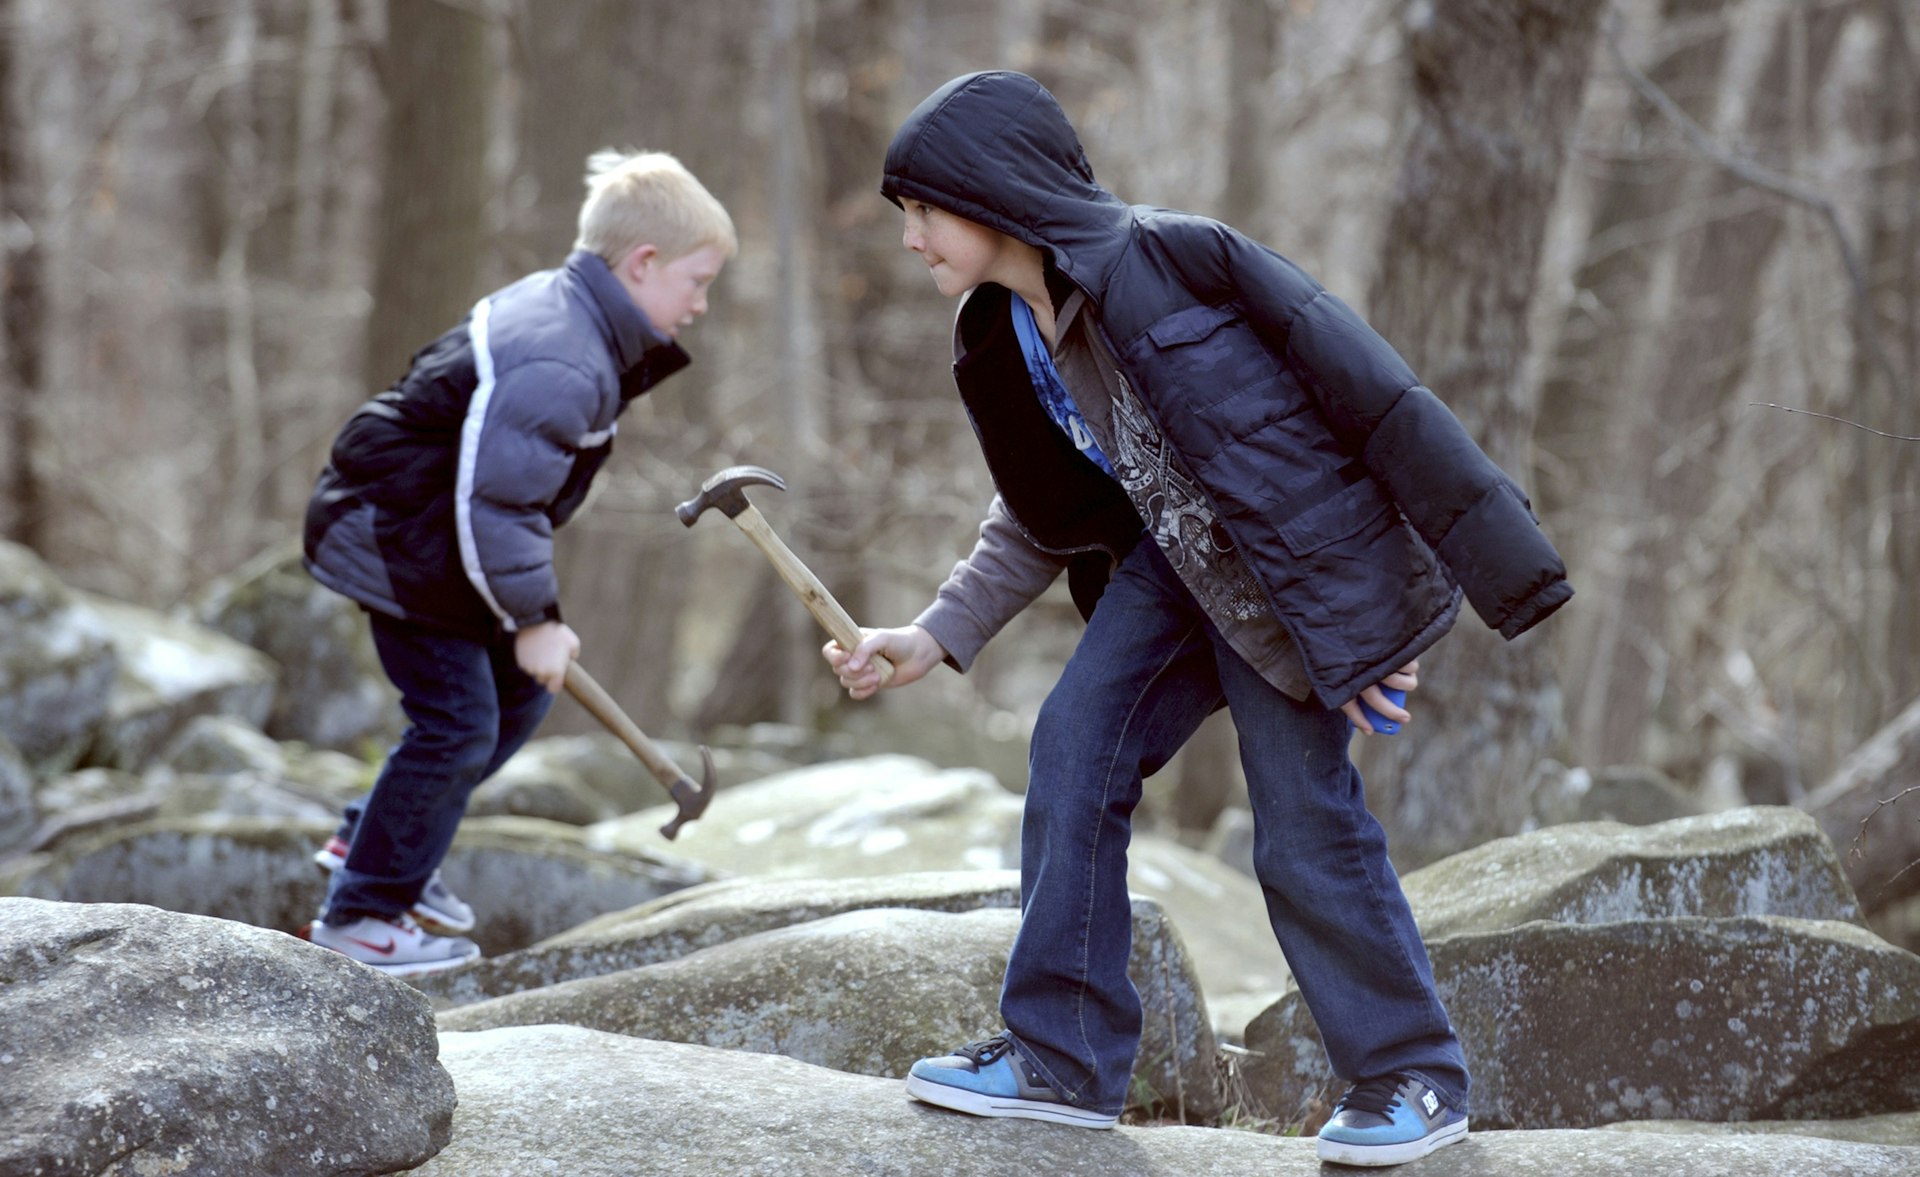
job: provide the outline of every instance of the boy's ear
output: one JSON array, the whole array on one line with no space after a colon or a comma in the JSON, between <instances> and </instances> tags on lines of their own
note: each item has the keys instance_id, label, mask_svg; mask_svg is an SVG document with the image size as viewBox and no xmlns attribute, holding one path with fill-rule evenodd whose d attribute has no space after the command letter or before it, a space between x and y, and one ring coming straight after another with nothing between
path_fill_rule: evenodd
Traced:
<instances>
[{"instance_id":1,"label":"boy's ear","mask_svg":"<svg viewBox=\"0 0 1920 1177\"><path fill-rule=\"evenodd\" d=\"M660 252L656 244L646 243L635 247L622 259L619 269L621 276L635 282L640 281L649 265L659 257Z\"/></svg>"}]
</instances>

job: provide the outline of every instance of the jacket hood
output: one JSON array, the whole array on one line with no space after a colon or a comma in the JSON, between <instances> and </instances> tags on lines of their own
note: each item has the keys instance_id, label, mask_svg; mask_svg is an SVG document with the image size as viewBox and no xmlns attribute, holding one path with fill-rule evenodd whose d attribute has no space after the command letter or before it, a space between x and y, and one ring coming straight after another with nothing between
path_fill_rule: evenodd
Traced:
<instances>
[{"instance_id":1,"label":"jacket hood","mask_svg":"<svg viewBox=\"0 0 1920 1177\"><path fill-rule=\"evenodd\" d=\"M1011 71L987 71L964 75L948 82L919 104L898 129L886 154L881 192L895 204L911 198L972 220L1044 250L1059 269L1083 287L1094 287L1124 242L1131 217L1129 207L1096 183L1075 130L1053 95L1029 75Z\"/></svg>"}]
</instances>

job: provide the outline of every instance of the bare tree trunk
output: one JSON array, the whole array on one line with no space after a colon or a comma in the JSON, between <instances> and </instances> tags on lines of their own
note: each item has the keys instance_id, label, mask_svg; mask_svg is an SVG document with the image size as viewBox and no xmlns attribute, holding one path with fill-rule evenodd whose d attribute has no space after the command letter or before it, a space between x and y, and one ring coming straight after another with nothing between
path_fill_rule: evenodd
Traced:
<instances>
[{"instance_id":1,"label":"bare tree trunk","mask_svg":"<svg viewBox=\"0 0 1920 1177\"><path fill-rule=\"evenodd\" d=\"M1876 376L1864 341L1856 340L1853 378L1855 418L1907 438L1920 434L1920 408L1916 408L1916 382L1920 380L1920 59L1920 5L1887 0L1882 7L1885 29L1881 72L1886 96L1880 108L1879 148L1884 161L1870 190L1865 256L1880 260L1869 280L1879 293L1869 310L1899 360L1901 378L1893 388ZM1859 448L1855 468L1862 480L1858 530L1864 567L1883 561L1874 537L1884 535L1884 562L1890 576L1872 578L1864 647L1876 653L1884 692L1864 702L1865 719L1884 719L1905 701L1920 695L1920 609L1914 608L1914 585L1920 585L1920 444L1895 442L1861 432L1854 440Z\"/></svg>"},{"instance_id":2,"label":"bare tree trunk","mask_svg":"<svg viewBox=\"0 0 1920 1177\"><path fill-rule=\"evenodd\" d=\"M1219 219L1257 237L1263 235L1267 194L1267 166L1271 83L1279 46L1280 22L1267 0L1241 0L1228 4L1228 111L1226 180L1219 207ZM1172 821L1184 830L1210 830L1223 810L1245 799L1245 779L1236 755L1237 732L1230 715L1223 710L1202 725L1178 756L1179 783L1169 799Z\"/></svg>"},{"instance_id":3,"label":"bare tree trunk","mask_svg":"<svg viewBox=\"0 0 1920 1177\"><path fill-rule=\"evenodd\" d=\"M1675 241L1699 218L1719 212L1682 199L1705 165L1684 151L1678 132L1643 102L1633 104L1625 118L1595 197L1586 254L1571 281L1577 292L1543 383L1536 439L1544 471L1536 501L1548 525L1581 525L1563 538L1569 565L1584 576L1582 602L1555 623L1579 635L1560 646L1585 652L1583 671L1567 681L1573 757L1579 763L1604 765L1622 759L1616 748L1635 740L1646 721L1644 700L1615 685L1630 676L1627 664L1648 662L1650 641L1624 606L1624 576L1644 518L1633 486L1616 476L1625 448L1619 436L1623 413L1642 411L1647 345L1668 308ZM1742 0L1664 0L1651 38L1656 56L1644 72L1691 117L1710 126L1730 41L1724 29Z\"/></svg>"},{"instance_id":4,"label":"bare tree trunk","mask_svg":"<svg viewBox=\"0 0 1920 1177\"><path fill-rule=\"evenodd\" d=\"M789 473L788 489L793 517L806 518L826 487L821 483L831 464L817 460L825 454L817 342L813 318L811 250L801 228L811 221L810 155L804 78L806 13L804 0L768 0L773 39L770 90L775 122L771 181L777 264L774 313L784 395L781 402L787 441L786 455L800 473ZM811 727L809 696L817 668L799 652L812 643L813 623L797 600L784 593L773 604L779 643L787 654L780 661L779 715L785 723ZM830 577L830 569L815 573Z\"/></svg>"},{"instance_id":5,"label":"bare tree trunk","mask_svg":"<svg viewBox=\"0 0 1920 1177\"><path fill-rule=\"evenodd\" d=\"M1597 0L1479 0L1421 8L1406 37L1416 118L1383 240L1381 269L1368 305L1372 320L1452 407L1495 461L1518 476L1526 473L1537 397L1522 377L1531 299L1568 133L1578 114L1602 4ZM1374 802L1394 840L1397 863L1407 868L1520 828L1528 813L1524 783L1562 734L1560 687L1536 634L1506 646L1469 617L1424 666L1416 736L1366 741L1362 766L1377 785Z\"/></svg>"},{"instance_id":6,"label":"bare tree trunk","mask_svg":"<svg viewBox=\"0 0 1920 1177\"><path fill-rule=\"evenodd\" d=\"M225 562L237 563L253 554L249 543L260 521L266 441L262 384L256 358L257 343L249 252L254 233L264 215L260 137L253 95L253 79L260 29L253 0L229 0L222 64L228 78L218 105L226 162L217 270L223 325L223 366L228 397L224 415L228 430L226 477L228 509L220 514L216 525Z\"/></svg>"},{"instance_id":7,"label":"bare tree trunk","mask_svg":"<svg viewBox=\"0 0 1920 1177\"><path fill-rule=\"evenodd\" d=\"M478 296L488 237L486 210L486 135L494 74L485 19L478 8L429 0L391 0L381 75L389 103L384 192L365 373L368 389L386 388L403 373L412 352L462 319Z\"/></svg>"},{"instance_id":8,"label":"bare tree trunk","mask_svg":"<svg viewBox=\"0 0 1920 1177\"><path fill-rule=\"evenodd\" d=\"M4 409L5 458L0 463L6 482L6 509L0 511L1 534L37 550L44 550L42 530L47 524L41 485L36 470L38 403L42 390L45 307L39 235L42 230L37 169L30 165L26 115L20 105L23 95L18 27L22 18L15 0L0 0L0 394Z\"/></svg>"}]
</instances>

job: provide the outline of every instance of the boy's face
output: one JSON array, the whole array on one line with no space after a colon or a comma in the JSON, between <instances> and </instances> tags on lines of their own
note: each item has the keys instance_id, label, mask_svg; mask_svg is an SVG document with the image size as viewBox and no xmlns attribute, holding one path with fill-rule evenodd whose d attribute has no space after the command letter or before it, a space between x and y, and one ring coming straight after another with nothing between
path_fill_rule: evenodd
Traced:
<instances>
[{"instance_id":1,"label":"boy's face","mask_svg":"<svg viewBox=\"0 0 1920 1177\"><path fill-rule=\"evenodd\" d=\"M727 259L725 251L718 245L704 245L670 261L663 260L655 246L642 245L629 254L617 273L635 303L657 330L672 338L677 336L679 330L707 311L707 291L721 271Z\"/></svg>"},{"instance_id":2,"label":"boy's face","mask_svg":"<svg viewBox=\"0 0 1920 1177\"><path fill-rule=\"evenodd\" d=\"M937 287L943 295L954 297L995 276L1002 268L1007 244L1013 240L996 231L959 216L912 199L902 199L904 222L902 242L905 248L920 255L930 268Z\"/></svg>"}]
</instances>

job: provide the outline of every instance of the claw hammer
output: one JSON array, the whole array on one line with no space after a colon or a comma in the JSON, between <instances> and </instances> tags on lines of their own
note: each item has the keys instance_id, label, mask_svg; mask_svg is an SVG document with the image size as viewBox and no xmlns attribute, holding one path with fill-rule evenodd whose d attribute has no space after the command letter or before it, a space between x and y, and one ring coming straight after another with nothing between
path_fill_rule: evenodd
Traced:
<instances>
[{"instance_id":1,"label":"claw hammer","mask_svg":"<svg viewBox=\"0 0 1920 1177\"><path fill-rule=\"evenodd\" d=\"M837 644L852 652L863 637L859 626L819 580L770 527L755 506L745 497L745 486L766 484L785 491L784 480L769 470L757 466L743 465L726 468L706 479L695 497L678 505L675 514L683 524L690 528L708 508L718 508L738 525L769 559L778 573ZM894 668L889 660L876 654L872 660L883 686L893 678Z\"/></svg>"}]
</instances>

